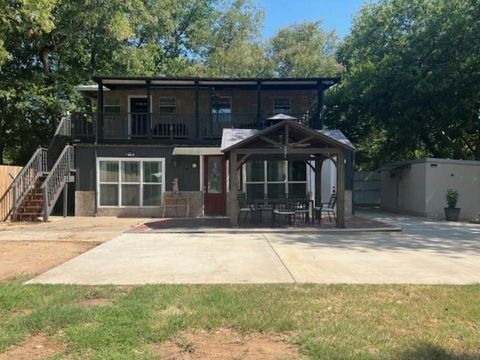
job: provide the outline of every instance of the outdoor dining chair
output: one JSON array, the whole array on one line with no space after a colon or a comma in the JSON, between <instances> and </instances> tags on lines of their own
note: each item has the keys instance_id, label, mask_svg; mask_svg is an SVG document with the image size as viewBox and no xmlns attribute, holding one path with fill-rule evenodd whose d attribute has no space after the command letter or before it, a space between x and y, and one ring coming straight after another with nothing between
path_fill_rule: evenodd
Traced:
<instances>
[{"instance_id":1,"label":"outdoor dining chair","mask_svg":"<svg viewBox=\"0 0 480 360\"><path fill-rule=\"evenodd\" d=\"M261 223L263 220L263 213L266 212L271 214L275 206L275 202L272 200L267 198L264 198L260 199L256 199L254 203L256 205L254 206L256 217L255 215L256 221Z\"/></svg>"},{"instance_id":2,"label":"outdoor dining chair","mask_svg":"<svg viewBox=\"0 0 480 360\"><path fill-rule=\"evenodd\" d=\"M296 225L296 220L295 203L293 202L287 201L289 202L279 203L275 204L275 206L272 213L272 226L274 226L276 222L277 217L280 216L286 218L289 225L297 226Z\"/></svg>"},{"instance_id":3,"label":"outdoor dining chair","mask_svg":"<svg viewBox=\"0 0 480 360\"><path fill-rule=\"evenodd\" d=\"M244 220L245 222L249 213L250 215L250 221L253 222L255 213L255 208L252 204L247 201L245 193L239 193L237 196L239 205L238 222L240 222L241 216L243 213L244 215Z\"/></svg>"},{"instance_id":4,"label":"outdoor dining chair","mask_svg":"<svg viewBox=\"0 0 480 360\"><path fill-rule=\"evenodd\" d=\"M335 221L336 219L336 213L335 209L337 198L337 197L336 193L332 194L328 202L329 203L320 203L319 206L315 206L313 209L315 218L318 218L318 221L321 221L321 217L322 213L327 213L328 217L329 217L330 222L332 214Z\"/></svg>"},{"instance_id":5,"label":"outdoor dining chair","mask_svg":"<svg viewBox=\"0 0 480 360\"><path fill-rule=\"evenodd\" d=\"M292 201L295 207L295 211L296 215L300 215L302 219L306 222L308 222L309 218L309 199L305 198L299 198L297 199L292 199Z\"/></svg>"}]
</instances>

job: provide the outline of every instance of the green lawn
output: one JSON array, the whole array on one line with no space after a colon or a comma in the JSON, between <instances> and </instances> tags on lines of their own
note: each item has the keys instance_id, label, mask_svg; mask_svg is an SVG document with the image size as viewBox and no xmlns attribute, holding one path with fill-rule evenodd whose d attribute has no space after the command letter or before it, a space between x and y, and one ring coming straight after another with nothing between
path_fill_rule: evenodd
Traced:
<instances>
[{"instance_id":1,"label":"green lawn","mask_svg":"<svg viewBox=\"0 0 480 360\"><path fill-rule=\"evenodd\" d=\"M231 328L241 333L274 333L287 334L291 342L309 359L480 359L480 286L416 286L288 285L142 286L129 289L112 287L48 286L27 286L15 283L0 284L0 353L11 345L20 343L27 335L39 333L50 335L67 344L67 351L58 357L108 359L149 359L154 357L149 351L149 345L171 339L184 330L202 329ZM83 301L96 298L112 300L110 304L102 306L85 306Z\"/></svg>"}]
</instances>

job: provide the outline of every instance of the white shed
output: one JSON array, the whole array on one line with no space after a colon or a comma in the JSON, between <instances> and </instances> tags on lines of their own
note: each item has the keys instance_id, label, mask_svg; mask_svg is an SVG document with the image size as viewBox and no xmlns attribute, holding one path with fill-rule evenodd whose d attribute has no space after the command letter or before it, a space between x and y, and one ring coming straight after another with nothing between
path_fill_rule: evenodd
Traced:
<instances>
[{"instance_id":1,"label":"white shed","mask_svg":"<svg viewBox=\"0 0 480 360\"><path fill-rule=\"evenodd\" d=\"M473 161L430 158L406 161L380 167L381 181L381 209L426 217L434 219L444 219L445 196L448 189L456 189L460 195L457 207L461 208L460 219L469 220L475 218L480 211L480 161Z\"/></svg>"}]
</instances>

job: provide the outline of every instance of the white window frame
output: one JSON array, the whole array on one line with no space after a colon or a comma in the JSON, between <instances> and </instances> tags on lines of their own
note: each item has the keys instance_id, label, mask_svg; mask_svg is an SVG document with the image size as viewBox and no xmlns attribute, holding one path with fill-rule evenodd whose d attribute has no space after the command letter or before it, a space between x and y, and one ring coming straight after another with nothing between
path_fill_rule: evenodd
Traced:
<instances>
[{"instance_id":1,"label":"white window frame","mask_svg":"<svg viewBox=\"0 0 480 360\"><path fill-rule=\"evenodd\" d=\"M243 175L243 188L246 195L248 198L247 189L247 185L252 184L263 184L264 188L264 194L268 196L268 184L284 184L284 188L287 198L289 194L289 184L305 184L306 194L308 198L308 168L306 168L306 177L305 181L299 181L289 180L288 165L288 161L283 159L283 169L285 176L285 180L281 181L276 180L274 181L268 181L268 162L273 160L263 160L264 164L264 181L247 181L247 163L244 164ZM304 166L307 166L306 162Z\"/></svg>"},{"instance_id":2,"label":"white window frame","mask_svg":"<svg viewBox=\"0 0 480 360\"><path fill-rule=\"evenodd\" d=\"M99 208L160 208L163 203L163 199L165 191L165 182L166 178L165 169L165 158L149 158L141 157L143 158L113 157L98 157L96 165L96 189L97 203ZM143 205L143 192L144 184L150 185L159 183L144 182L143 177L143 162L160 162L162 174L161 181L161 188L162 204L146 206ZM140 206L125 206L121 204L122 196L122 184L131 185L139 184L140 188ZM121 162L127 162L127 161L140 163L140 182L123 182L121 176ZM100 161L117 162L118 164L118 182L100 182ZM100 200L100 186L104 184L117 185L118 187L118 206L110 205L101 205Z\"/></svg>"},{"instance_id":3,"label":"white window frame","mask_svg":"<svg viewBox=\"0 0 480 360\"><path fill-rule=\"evenodd\" d=\"M111 95L107 95L109 96L105 96L104 101L103 108L103 113L112 114L119 114L121 113L121 97L119 96ZM118 104L117 105L107 104L107 99L110 100L110 99L114 99L118 100ZM113 112L111 113L106 111L106 108L119 108L119 109L118 113L117 112Z\"/></svg>"},{"instance_id":4,"label":"white window frame","mask_svg":"<svg viewBox=\"0 0 480 360\"><path fill-rule=\"evenodd\" d=\"M272 110L273 114L277 114L281 113L276 111L276 107L275 103L276 99L288 99L289 105L289 111L286 112L281 112L286 114L291 114L292 112L292 101L291 96L275 96L273 97Z\"/></svg>"}]
</instances>

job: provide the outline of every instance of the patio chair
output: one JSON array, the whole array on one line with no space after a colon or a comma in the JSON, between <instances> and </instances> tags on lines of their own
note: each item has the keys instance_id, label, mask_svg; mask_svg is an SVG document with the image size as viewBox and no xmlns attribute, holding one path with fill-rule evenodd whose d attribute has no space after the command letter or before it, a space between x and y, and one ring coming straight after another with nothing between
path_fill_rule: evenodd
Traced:
<instances>
[{"instance_id":1,"label":"patio chair","mask_svg":"<svg viewBox=\"0 0 480 360\"><path fill-rule=\"evenodd\" d=\"M275 204L271 199L265 198L261 198L263 199L256 199L254 203L255 203L255 207L256 221L258 222L262 222L263 220L263 213L266 212L272 213L273 210L275 206Z\"/></svg>"},{"instance_id":2,"label":"patio chair","mask_svg":"<svg viewBox=\"0 0 480 360\"><path fill-rule=\"evenodd\" d=\"M318 221L320 222L322 213L327 213L328 217L331 222L331 216L332 214L335 221L336 219L336 213L335 209L337 198L337 197L336 193L332 194L328 202L329 203L320 203L319 206L315 206L313 210L314 212L314 217L318 217Z\"/></svg>"},{"instance_id":3,"label":"patio chair","mask_svg":"<svg viewBox=\"0 0 480 360\"><path fill-rule=\"evenodd\" d=\"M273 209L272 216L272 226L274 226L275 225L277 216L282 216L286 218L289 225L291 225L296 226L296 222L295 203L294 203L290 201L286 201L288 202L279 203L275 204L275 208Z\"/></svg>"},{"instance_id":4,"label":"patio chair","mask_svg":"<svg viewBox=\"0 0 480 360\"><path fill-rule=\"evenodd\" d=\"M241 215L244 214L244 220L245 222L249 213L250 215L250 219L252 223L254 221L255 209L253 205L247 201L245 193L240 193L237 195L239 207L238 219L236 220L240 223Z\"/></svg>"},{"instance_id":5,"label":"patio chair","mask_svg":"<svg viewBox=\"0 0 480 360\"><path fill-rule=\"evenodd\" d=\"M301 198L299 199L295 199L291 201L294 203L296 215L300 215L302 219L304 219L306 223L309 219L309 199L305 198Z\"/></svg>"}]
</instances>

